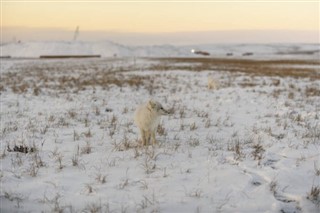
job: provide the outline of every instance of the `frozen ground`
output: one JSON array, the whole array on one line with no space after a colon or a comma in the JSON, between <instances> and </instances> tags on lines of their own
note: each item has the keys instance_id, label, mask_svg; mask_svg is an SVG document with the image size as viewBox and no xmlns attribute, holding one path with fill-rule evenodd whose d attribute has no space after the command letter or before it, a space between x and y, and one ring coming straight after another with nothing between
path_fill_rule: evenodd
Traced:
<instances>
[{"instance_id":1,"label":"frozen ground","mask_svg":"<svg viewBox=\"0 0 320 213\"><path fill-rule=\"evenodd\" d=\"M320 203L320 122L320 93L319 64L310 64L317 74L292 77L287 71L285 76L261 72L257 74L235 71L231 72L219 70L187 70L168 62L162 64L156 60L140 59L129 59L117 60L104 58L91 60L19 60L5 59L1 61L1 150L0 192L1 212L287 212L318 212ZM138 131L132 120L135 107L151 98L157 100L172 111L172 115L163 118L157 134L158 146L140 147ZM219 90L206 89L209 75L219 83ZM193 67L186 60L183 65ZM298 65L288 63L287 67Z\"/></svg>"}]
</instances>

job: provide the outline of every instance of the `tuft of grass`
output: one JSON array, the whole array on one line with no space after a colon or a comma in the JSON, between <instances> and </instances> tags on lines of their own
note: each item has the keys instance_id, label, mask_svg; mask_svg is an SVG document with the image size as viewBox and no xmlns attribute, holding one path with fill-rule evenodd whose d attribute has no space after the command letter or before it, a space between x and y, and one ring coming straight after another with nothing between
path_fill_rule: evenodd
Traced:
<instances>
[{"instance_id":1,"label":"tuft of grass","mask_svg":"<svg viewBox=\"0 0 320 213\"><path fill-rule=\"evenodd\" d=\"M91 184L86 184L85 187L87 191L88 194L90 194L94 192L94 190Z\"/></svg>"},{"instance_id":2,"label":"tuft of grass","mask_svg":"<svg viewBox=\"0 0 320 213\"><path fill-rule=\"evenodd\" d=\"M15 201L17 205L18 208L22 207L21 206L20 207L21 201L22 203L25 198L22 194L9 192L7 191L5 191L4 194L4 198L5 198L12 202Z\"/></svg>"},{"instance_id":3,"label":"tuft of grass","mask_svg":"<svg viewBox=\"0 0 320 213\"><path fill-rule=\"evenodd\" d=\"M118 119L117 118L115 114L113 114L110 120L111 125L115 125Z\"/></svg>"},{"instance_id":4,"label":"tuft of grass","mask_svg":"<svg viewBox=\"0 0 320 213\"><path fill-rule=\"evenodd\" d=\"M152 159L151 160L149 156L146 156L141 164L141 166L144 170L146 174L150 174L154 172L156 168L156 164Z\"/></svg>"},{"instance_id":5,"label":"tuft of grass","mask_svg":"<svg viewBox=\"0 0 320 213\"><path fill-rule=\"evenodd\" d=\"M69 117L73 119L75 119L77 115L77 113L73 110L69 110L68 113Z\"/></svg>"},{"instance_id":6,"label":"tuft of grass","mask_svg":"<svg viewBox=\"0 0 320 213\"><path fill-rule=\"evenodd\" d=\"M73 133L73 139L74 141L78 141L80 138L79 134L74 130Z\"/></svg>"},{"instance_id":7,"label":"tuft of grass","mask_svg":"<svg viewBox=\"0 0 320 213\"><path fill-rule=\"evenodd\" d=\"M147 209L148 207L156 205L158 202L156 198L154 191L152 195L148 197L148 196L143 195L143 199L141 201L138 205L139 206L141 210ZM157 209L154 209L150 212L159 212L159 209L155 208Z\"/></svg>"},{"instance_id":8,"label":"tuft of grass","mask_svg":"<svg viewBox=\"0 0 320 213\"><path fill-rule=\"evenodd\" d=\"M91 130L89 128L88 131L83 133L83 135L87 138L91 138L92 136Z\"/></svg>"},{"instance_id":9,"label":"tuft of grass","mask_svg":"<svg viewBox=\"0 0 320 213\"><path fill-rule=\"evenodd\" d=\"M190 131L193 131L197 129L198 128L195 122L193 122L190 126Z\"/></svg>"},{"instance_id":10,"label":"tuft of grass","mask_svg":"<svg viewBox=\"0 0 320 213\"><path fill-rule=\"evenodd\" d=\"M314 96L319 97L320 95L320 89L317 87L307 87L305 90L305 94L307 97L311 97Z\"/></svg>"},{"instance_id":11,"label":"tuft of grass","mask_svg":"<svg viewBox=\"0 0 320 213\"><path fill-rule=\"evenodd\" d=\"M32 177L36 177L38 173L39 169L34 163L32 163L29 169L29 175Z\"/></svg>"},{"instance_id":12,"label":"tuft of grass","mask_svg":"<svg viewBox=\"0 0 320 213\"><path fill-rule=\"evenodd\" d=\"M229 151L233 151L234 153L234 159L238 161L239 160L240 160L244 157L244 153L242 152L242 148L240 139L238 138L236 138L231 140L231 143L234 143L230 145L232 146L228 148Z\"/></svg>"},{"instance_id":13,"label":"tuft of grass","mask_svg":"<svg viewBox=\"0 0 320 213\"><path fill-rule=\"evenodd\" d=\"M211 125L211 121L208 117L205 122L205 128L210 128L212 124Z\"/></svg>"},{"instance_id":14,"label":"tuft of grass","mask_svg":"<svg viewBox=\"0 0 320 213\"><path fill-rule=\"evenodd\" d=\"M317 167L316 162L314 162L314 166L315 174L316 176L320 176L320 168Z\"/></svg>"},{"instance_id":15,"label":"tuft of grass","mask_svg":"<svg viewBox=\"0 0 320 213\"><path fill-rule=\"evenodd\" d=\"M80 153L79 146L77 146L76 152L72 157L72 165L74 166L78 166L79 164L79 159Z\"/></svg>"},{"instance_id":16,"label":"tuft of grass","mask_svg":"<svg viewBox=\"0 0 320 213\"><path fill-rule=\"evenodd\" d=\"M260 161L262 158L265 151L265 150L261 144L254 144L252 147L253 149L251 153L254 159L255 160L256 160Z\"/></svg>"},{"instance_id":17,"label":"tuft of grass","mask_svg":"<svg viewBox=\"0 0 320 213\"><path fill-rule=\"evenodd\" d=\"M120 188L118 189L124 189L127 185L128 187L129 181L128 173L129 169L130 168L127 168L125 178L124 177L118 187Z\"/></svg>"},{"instance_id":18,"label":"tuft of grass","mask_svg":"<svg viewBox=\"0 0 320 213\"><path fill-rule=\"evenodd\" d=\"M200 198L202 195L202 190L198 188L196 189L195 189L188 193L187 195L190 197Z\"/></svg>"},{"instance_id":19,"label":"tuft of grass","mask_svg":"<svg viewBox=\"0 0 320 213\"><path fill-rule=\"evenodd\" d=\"M277 181L273 180L272 180L269 185L269 188L271 192L275 195L276 195L278 189L278 185Z\"/></svg>"},{"instance_id":20,"label":"tuft of grass","mask_svg":"<svg viewBox=\"0 0 320 213\"><path fill-rule=\"evenodd\" d=\"M129 110L128 109L127 107L124 107L122 111L122 114L127 114Z\"/></svg>"},{"instance_id":21,"label":"tuft of grass","mask_svg":"<svg viewBox=\"0 0 320 213\"><path fill-rule=\"evenodd\" d=\"M320 187L318 186L312 186L311 190L310 191L307 195L307 199L314 203L318 206L320 205Z\"/></svg>"},{"instance_id":22,"label":"tuft of grass","mask_svg":"<svg viewBox=\"0 0 320 213\"><path fill-rule=\"evenodd\" d=\"M2 153L0 155L0 159L4 159L7 155L6 153L6 149L3 149Z\"/></svg>"},{"instance_id":23,"label":"tuft of grass","mask_svg":"<svg viewBox=\"0 0 320 213\"><path fill-rule=\"evenodd\" d=\"M94 112L96 116L98 116L102 113L100 113L100 109L96 106L95 108L94 106Z\"/></svg>"},{"instance_id":24,"label":"tuft of grass","mask_svg":"<svg viewBox=\"0 0 320 213\"><path fill-rule=\"evenodd\" d=\"M180 118L180 119L185 118L186 112L185 113L185 108L180 108L179 112Z\"/></svg>"},{"instance_id":25,"label":"tuft of grass","mask_svg":"<svg viewBox=\"0 0 320 213\"><path fill-rule=\"evenodd\" d=\"M102 211L102 207L101 203L90 203L92 204L88 204L84 210L81 212L95 213L99 213L104 211ZM108 210L107 212L109 212Z\"/></svg>"},{"instance_id":26,"label":"tuft of grass","mask_svg":"<svg viewBox=\"0 0 320 213\"><path fill-rule=\"evenodd\" d=\"M161 136L166 135L166 132L164 126L161 124L159 124L157 129L157 133Z\"/></svg>"},{"instance_id":27,"label":"tuft of grass","mask_svg":"<svg viewBox=\"0 0 320 213\"><path fill-rule=\"evenodd\" d=\"M89 141L87 141L85 146L81 148L81 154L90 154L92 151L92 147Z\"/></svg>"},{"instance_id":28,"label":"tuft of grass","mask_svg":"<svg viewBox=\"0 0 320 213\"><path fill-rule=\"evenodd\" d=\"M106 179L107 175L104 175L100 173L98 174L97 174L95 179L96 179L97 182L102 184L106 183Z\"/></svg>"},{"instance_id":29,"label":"tuft of grass","mask_svg":"<svg viewBox=\"0 0 320 213\"><path fill-rule=\"evenodd\" d=\"M42 159L39 153L40 152L37 152L32 155L32 159L37 168L44 167L45 165L45 164Z\"/></svg>"},{"instance_id":30,"label":"tuft of grass","mask_svg":"<svg viewBox=\"0 0 320 213\"><path fill-rule=\"evenodd\" d=\"M58 154L56 157L56 161L58 164L58 169L61 170L65 167L64 166L62 162L63 160L63 155L62 154Z\"/></svg>"},{"instance_id":31,"label":"tuft of grass","mask_svg":"<svg viewBox=\"0 0 320 213\"><path fill-rule=\"evenodd\" d=\"M148 189L148 183L144 180L140 180L136 182L140 184L141 184L140 188L145 190Z\"/></svg>"},{"instance_id":32,"label":"tuft of grass","mask_svg":"<svg viewBox=\"0 0 320 213\"><path fill-rule=\"evenodd\" d=\"M125 135L122 140L118 143L117 144L116 140L112 141L113 149L113 151L124 151L134 148L132 149L136 149L138 145L135 143L134 143ZM138 154L137 152L136 154Z\"/></svg>"},{"instance_id":33,"label":"tuft of grass","mask_svg":"<svg viewBox=\"0 0 320 213\"><path fill-rule=\"evenodd\" d=\"M89 127L89 123L88 114L87 117L84 119L85 127Z\"/></svg>"},{"instance_id":34,"label":"tuft of grass","mask_svg":"<svg viewBox=\"0 0 320 213\"><path fill-rule=\"evenodd\" d=\"M200 140L197 138L190 137L187 143L188 143L188 145L192 147L196 147L200 145Z\"/></svg>"}]
</instances>

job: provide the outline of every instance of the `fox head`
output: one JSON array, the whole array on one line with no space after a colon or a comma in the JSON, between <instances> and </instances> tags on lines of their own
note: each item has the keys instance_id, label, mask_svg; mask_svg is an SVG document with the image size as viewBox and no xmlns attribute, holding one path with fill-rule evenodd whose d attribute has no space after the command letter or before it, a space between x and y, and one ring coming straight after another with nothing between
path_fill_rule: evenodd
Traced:
<instances>
[{"instance_id":1,"label":"fox head","mask_svg":"<svg viewBox=\"0 0 320 213\"><path fill-rule=\"evenodd\" d=\"M148 103L148 108L153 111L160 115L168 115L169 113L169 111L165 110L159 102L153 100L149 100Z\"/></svg>"}]
</instances>

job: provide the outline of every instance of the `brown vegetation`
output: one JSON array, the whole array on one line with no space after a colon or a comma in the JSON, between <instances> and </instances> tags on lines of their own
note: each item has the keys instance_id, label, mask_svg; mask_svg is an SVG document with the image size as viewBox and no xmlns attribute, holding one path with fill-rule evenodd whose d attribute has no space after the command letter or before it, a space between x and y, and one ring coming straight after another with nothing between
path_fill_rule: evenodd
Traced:
<instances>
[{"instance_id":1,"label":"brown vegetation","mask_svg":"<svg viewBox=\"0 0 320 213\"><path fill-rule=\"evenodd\" d=\"M46 89L50 91L71 92L76 93L88 88L101 87L105 89L113 85L120 87L127 85L134 88L144 87L152 94L156 87L154 80L150 76L138 75L129 72L137 70L147 70L162 71L171 70L194 71L221 71L241 73L245 73L254 76L270 76L304 78L320 79L320 74L317 68L320 64L320 61L304 60L263 60L241 59L219 58L147 58L153 62L156 62L140 68L128 63L123 63L125 59L111 59L79 61L59 60L58 62L53 60L41 60L36 63L21 63L15 65L13 70L2 74L0 85L0 92L8 90L21 94L29 92L37 96ZM305 94L308 96L319 96L320 90L314 87L306 88ZM244 82L239 86L248 87L254 87L257 83L248 82ZM274 83L275 86L281 82L277 78ZM116 60L118 65L114 68L115 62Z\"/></svg>"},{"instance_id":2,"label":"brown vegetation","mask_svg":"<svg viewBox=\"0 0 320 213\"><path fill-rule=\"evenodd\" d=\"M130 75L124 75L123 72L129 71L130 67L117 67L116 69L110 66L105 68L98 67L96 64L91 64L87 62L88 64L84 65L80 63L78 64L64 64L64 60L59 63L52 63L24 64L26 66L16 66L14 72L3 73L1 77L0 87L0 91L5 91L9 89L15 93L21 94L22 93L31 92L36 96L40 94L44 89L48 89L52 91L68 92L71 91L75 93L90 87L99 87L106 88L114 85L120 87L127 85L136 88L144 85L144 81L150 77L144 76L146 77L128 74Z\"/></svg>"},{"instance_id":3,"label":"brown vegetation","mask_svg":"<svg viewBox=\"0 0 320 213\"><path fill-rule=\"evenodd\" d=\"M313 78L320 79L320 74L316 67L320 65L320 62L315 60L264 60L242 59L216 58L155 58L150 60L153 60L161 62L150 67L151 70L173 70L171 69L180 70L197 71L212 70L221 71L238 72L242 72L257 75L278 76L283 77L287 76L298 77L308 77ZM313 68L309 66L315 66Z\"/></svg>"}]
</instances>

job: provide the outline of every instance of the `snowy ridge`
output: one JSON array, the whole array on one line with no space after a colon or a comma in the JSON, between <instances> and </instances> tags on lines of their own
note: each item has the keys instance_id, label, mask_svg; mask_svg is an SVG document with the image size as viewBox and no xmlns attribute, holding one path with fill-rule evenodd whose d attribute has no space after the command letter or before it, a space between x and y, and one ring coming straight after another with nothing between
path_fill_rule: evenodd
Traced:
<instances>
[{"instance_id":1,"label":"snowy ridge","mask_svg":"<svg viewBox=\"0 0 320 213\"><path fill-rule=\"evenodd\" d=\"M7 43L1 45L1 56L22 57L38 57L41 55L100 55L103 57L111 57L115 56L124 57L130 57L134 56L139 57L176 57L195 56L189 50L194 49L209 52L212 57L223 57L230 53L234 57L241 57L246 53L252 53L251 57L273 57L276 55L279 57L301 57L314 59L319 58L319 54L320 48L319 44L213 44L191 45L180 46L168 45L135 46L128 46L108 41L98 41L94 42L82 41L71 42L67 41L50 41L42 42L37 42Z\"/></svg>"},{"instance_id":2,"label":"snowy ridge","mask_svg":"<svg viewBox=\"0 0 320 213\"><path fill-rule=\"evenodd\" d=\"M137 56L173 56L180 55L179 49L174 47L170 45L156 46L138 46L134 47L126 46L112 42L108 41L96 42L69 42L65 41L61 42L48 42L37 42L15 43L11 43L5 44L1 46L2 56L21 57L38 57L41 55L93 55L100 55L103 57L111 57L116 55L120 57Z\"/></svg>"}]
</instances>

